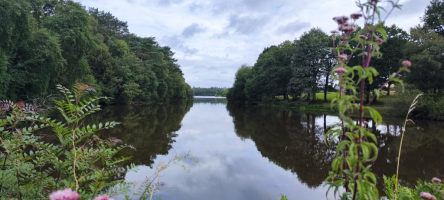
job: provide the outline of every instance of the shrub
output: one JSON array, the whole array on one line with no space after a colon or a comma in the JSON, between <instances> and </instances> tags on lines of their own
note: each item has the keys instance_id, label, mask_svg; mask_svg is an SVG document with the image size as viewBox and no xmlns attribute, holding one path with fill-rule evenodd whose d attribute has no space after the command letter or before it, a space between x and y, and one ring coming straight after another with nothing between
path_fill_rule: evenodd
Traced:
<instances>
[{"instance_id":1,"label":"shrub","mask_svg":"<svg viewBox=\"0 0 444 200\"><path fill-rule=\"evenodd\" d=\"M1 140L0 161L1 165L0 190L0 196L9 199L47 199L51 192L59 189L74 188L84 199L90 199L117 184L123 182L122 175L135 165L123 167L118 164L129 159L128 157L118 157L117 153L129 146L120 144L120 140L116 138L102 139L97 136L96 132L115 127L118 122L109 122L90 125L83 119L87 116L99 111L100 107L97 103L106 97L99 97L84 99L84 95L91 91L91 87L78 83L70 90L58 84L57 88L62 92L64 98L56 103L56 108L62 117L61 121L41 116L35 106L22 103L14 103L10 101L1 101L0 106L6 117L0 120L0 136Z\"/></svg>"}]
</instances>

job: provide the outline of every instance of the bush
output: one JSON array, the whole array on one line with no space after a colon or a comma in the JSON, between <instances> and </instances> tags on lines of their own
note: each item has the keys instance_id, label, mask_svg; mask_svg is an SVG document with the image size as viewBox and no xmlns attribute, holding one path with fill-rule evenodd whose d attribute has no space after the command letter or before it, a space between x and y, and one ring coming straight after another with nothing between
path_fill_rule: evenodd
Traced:
<instances>
[{"instance_id":1,"label":"bush","mask_svg":"<svg viewBox=\"0 0 444 200\"><path fill-rule=\"evenodd\" d=\"M98 103L103 97L86 99L82 98L91 88L84 84L77 83L71 90L59 85L57 87L63 94L64 99L57 102L56 107L63 120L60 121L44 117L38 113L39 109L32 105L21 103L14 103L10 101L0 101L0 111L6 115L0 121L0 161L1 165L0 188L0 197L8 199L47 199L49 194L53 191L68 188L74 188L84 199L90 199L118 184L123 182L123 175L132 167L124 167L119 164L130 159L126 157L117 157L117 153L128 146L120 144L120 140L116 138L102 139L95 135L98 131L115 127L119 123L115 122L100 123L95 125L89 125L83 118L100 110Z\"/></svg>"}]
</instances>

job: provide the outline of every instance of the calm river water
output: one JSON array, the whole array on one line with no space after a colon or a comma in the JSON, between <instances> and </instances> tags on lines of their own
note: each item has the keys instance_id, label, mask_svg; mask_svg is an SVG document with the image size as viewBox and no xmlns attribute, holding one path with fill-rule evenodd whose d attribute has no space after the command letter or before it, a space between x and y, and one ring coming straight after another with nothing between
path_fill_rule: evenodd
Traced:
<instances>
[{"instance_id":1,"label":"calm river water","mask_svg":"<svg viewBox=\"0 0 444 200\"><path fill-rule=\"evenodd\" d=\"M166 170L160 180L164 185L155 193L164 199L223 200L253 199L260 200L277 199L282 194L293 200L301 199L306 200L333 199L331 195L326 197L326 189L323 185L334 153L323 143L323 135L330 125L338 121L338 117L326 115L259 107L249 108L227 106L225 99L205 99L173 104L125 106L111 106L96 114L94 121L118 121L123 123L116 128L104 133L104 137L114 136L135 147L136 151L127 149L124 154L133 156L133 162L139 166L137 172L128 172L124 179L139 185L154 172L157 163L166 162L175 155L183 155L188 153L200 161L197 163L187 160ZM418 179L430 180L433 176L444 178L444 123L432 121L416 121L416 125L409 126L405 137L400 170L401 184L412 186ZM382 174L392 176L396 170L396 160L400 136L400 126L403 120L385 118L384 124L373 126L379 141L380 154L372 169L378 176L378 186L382 195ZM189 170L183 170L182 164L187 165ZM122 199L117 195L116 199Z\"/></svg>"}]
</instances>

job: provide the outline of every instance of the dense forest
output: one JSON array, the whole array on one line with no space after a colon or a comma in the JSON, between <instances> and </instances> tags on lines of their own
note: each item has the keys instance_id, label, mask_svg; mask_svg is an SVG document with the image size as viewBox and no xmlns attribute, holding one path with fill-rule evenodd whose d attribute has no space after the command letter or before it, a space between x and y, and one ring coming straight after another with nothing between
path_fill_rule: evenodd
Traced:
<instances>
[{"instance_id":1,"label":"dense forest","mask_svg":"<svg viewBox=\"0 0 444 200\"><path fill-rule=\"evenodd\" d=\"M335 56L332 47L340 42L334 35L335 31L330 35L317 28L313 28L293 41L286 41L278 45L274 45L264 49L253 66L244 65L239 68L235 76L235 81L227 96L229 102L245 103L252 104L263 102L275 101L277 96L281 96L283 100L306 101L316 101L316 93L322 92L326 102L327 92L335 90L336 83L332 81L332 69L337 65ZM367 78L365 93L367 99L373 95L373 91L385 83L391 74L395 73L402 65L402 60L408 60L412 61L411 73L402 73L401 77L411 90L425 93L430 103L440 99L439 103L430 106L443 109L444 101L440 98L444 91L444 2L440 0L432 0L421 19L424 23L411 29L409 33L394 25L385 27L387 34L386 42L379 40L381 55L371 61L370 65L380 73L371 84ZM349 64L351 66L359 65L362 60L362 53L354 55ZM362 29L358 27L356 32L352 36L352 42L358 40ZM389 83L385 89L391 87L393 83ZM385 94L390 96L390 88ZM433 108L428 108L428 112L432 112Z\"/></svg>"},{"instance_id":2,"label":"dense forest","mask_svg":"<svg viewBox=\"0 0 444 200\"><path fill-rule=\"evenodd\" d=\"M129 32L127 23L119 20L109 12L100 11L96 8L87 9L80 4L69 0L0 0L0 65L0 99L23 100L41 100L49 97L56 93L56 84L69 85L79 82L91 85L101 95L112 97L114 102L120 103L174 100L192 98L193 94L191 87L184 80L182 71L173 56L174 54L169 47L160 46L153 37L140 37Z\"/></svg>"},{"instance_id":3,"label":"dense forest","mask_svg":"<svg viewBox=\"0 0 444 200\"><path fill-rule=\"evenodd\" d=\"M192 89L195 96L212 96L225 97L228 91L228 88L224 88L214 87L207 88L193 87Z\"/></svg>"}]
</instances>

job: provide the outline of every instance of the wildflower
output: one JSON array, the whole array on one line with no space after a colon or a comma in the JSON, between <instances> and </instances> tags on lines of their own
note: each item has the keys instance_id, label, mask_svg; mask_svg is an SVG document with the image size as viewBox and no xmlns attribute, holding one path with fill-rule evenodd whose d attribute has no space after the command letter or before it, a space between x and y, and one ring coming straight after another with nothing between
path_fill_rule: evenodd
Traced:
<instances>
[{"instance_id":1,"label":"wildflower","mask_svg":"<svg viewBox=\"0 0 444 200\"><path fill-rule=\"evenodd\" d=\"M365 121L363 122L365 126L368 126L369 122L368 124L368 121Z\"/></svg>"},{"instance_id":2,"label":"wildflower","mask_svg":"<svg viewBox=\"0 0 444 200\"><path fill-rule=\"evenodd\" d=\"M350 18L355 19L355 20L360 18L361 16L362 18L362 14L360 13L354 13L350 15Z\"/></svg>"},{"instance_id":3,"label":"wildflower","mask_svg":"<svg viewBox=\"0 0 444 200\"><path fill-rule=\"evenodd\" d=\"M339 25L343 24L347 22L349 18L345 16L341 16L339 17L334 17L333 20L337 22Z\"/></svg>"},{"instance_id":4,"label":"wildflower","mask_svg":"<svg viewBox=\"0 0 444 200\"><path fill-rule=\"evenodd\" d=\"M72 190L68 188L64 190L59 190L52 193L49 197L50 200L76 200L80 198L80 196L76 191L72 191Z\"/></svg>"},{"instance_id":5,"label":"wildflower","mask_svg":"<svg viewBox=\"0 0 444 200\"><path fill-rule=\"evenodd\" d=\"M383 39L379 38L377 38L376 41L380 46L384 41Z\"/></svg>"},{"instance_id":6,"label":"wildflower","mask_svg":"<svg viewBox=\"0 0 444 200\"><path fill-rule=\"evenodd\" d=\"M97 197L93 200L114 200L112 199L107 195L102 195Z\"/></svg>"},{"instance_id":7,"label":"wildflower","mask_svg":"<svg viewBox=\"0 0 444 200\"><path fill-rule=\"evenodd\" d=\"M407 60L404 60L402 63L404 67L410 67L411 66L411 62Z\"/></svg>"},{"instance_id":8,"label":"wildflower","mask_svg":"<svg viewBox=\"0 0 444 200\"><path fill-rule=\"evenodd\" d=\"M339 32L335 30L332 30L330 33L334 35L338 34Z\"/></svg>"},{"instance_id":9,"label":"wildflower","mask_svg":"<svg viewBox=\"0 0 444 200\"><path fill-rule=\"evenodd\" d=\"M436 200L436 197L431 194L427 192L421 192L420 195L421 198L429 200Z\"/></svg>"},{"instance_id":10,"label":"wildflower","mask_svg":"<svg viewBox=\"0 0 444 200\"><path fill-rule=\"evenodd\" d=\"M363 35L359 35L359 39L360 38L364 40L367 40L369 38L367 36Z\"/></svg>"},{"instance_id":11,"label":"wildflower","mask_svg":"<svg viewBox=\"0 0 444 200\"><path fill-rule=\"evenodd\" d=\"M339 67L341 68L337 68L333 71L336 73L340 74L345 73L343 74L347 73L347 70L345 68Z\"/></svg>"},{"instance_id":12,"label":"wildflower","mask_svg":"<svg viewBox=\"0 0 444 200\"><path fill-rule=\"evenodd\" d=\"M441 179L434 177L433 179L432 177L432 182L441 183Z\"/></svg>"},{"instance_id":13,"label":"wildflower","mask_svg":"<svg viewBox=\"0 0 444 200\"><path fill-rule=\"evenodd\" d=\"M347 55L345 54L341 54L340 56L339 54L339 59L342 61L347 59Z\"/></svg>"}]
</instances>

